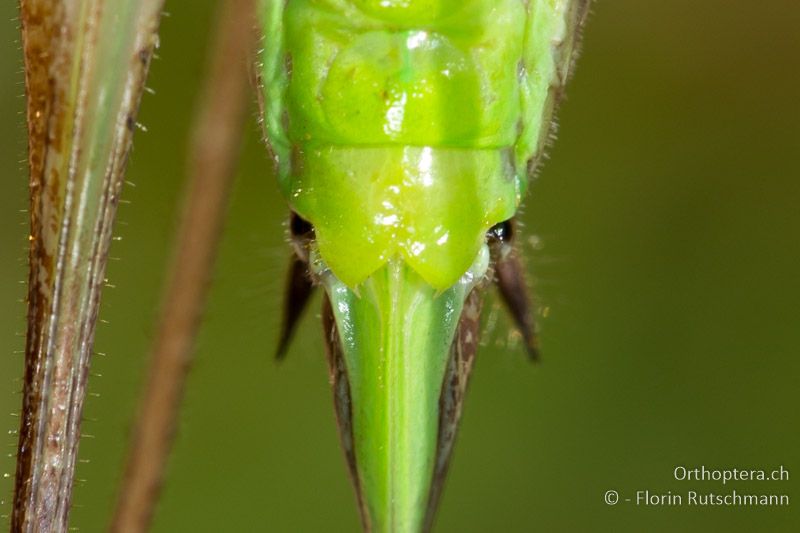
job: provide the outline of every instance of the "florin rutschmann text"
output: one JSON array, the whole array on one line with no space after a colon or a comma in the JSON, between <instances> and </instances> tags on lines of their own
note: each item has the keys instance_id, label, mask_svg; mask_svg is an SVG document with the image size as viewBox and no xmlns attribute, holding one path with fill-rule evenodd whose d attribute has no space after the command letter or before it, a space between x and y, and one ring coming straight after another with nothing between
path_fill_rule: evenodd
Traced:
<instances>
[{"instance_id":1,"label":"florin rutschmann text","mask_svg":"<svg viewBox=\"0 0 800 533\"><path fill-rule=\"evenodd\" d=\"M604 500L607 505L612 506L622 503L648 507L675 507L679 506L696 507L745 507L752 506L785 507L790 505L790 496L779 488L779 484L769 485L769 490L745 489L740 486L735 489L726 488L715 490L709 488L707 481L724 487L727 483L740 482L784 482L789 480L789 471L783 465L770 469L749 469L739 468L709 469L704 466L692 467L680 465L675 467L672 473L675 481L684 482L692 482L692 488L684 491L668 490L638 489L625 494L614 490L608 490L604 495ZM766 488L768 485L762 485L758 488Z\"/></svg>"}]
</instances>

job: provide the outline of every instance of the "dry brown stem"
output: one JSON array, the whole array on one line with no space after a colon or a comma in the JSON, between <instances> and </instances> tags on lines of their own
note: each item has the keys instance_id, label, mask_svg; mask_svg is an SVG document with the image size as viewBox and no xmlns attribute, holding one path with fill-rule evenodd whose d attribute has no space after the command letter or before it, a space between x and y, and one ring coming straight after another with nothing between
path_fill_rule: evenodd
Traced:
<instances>
[{"instance_id":1,"label":"dry brown stem","mask_svg":"<svg viewBox=\"0 0 800 533\"><path fill-rule=\"evenodd\" d=\"M198 330L234 171L247 104L247 62L253 42L254 9L252 0L221 2L218 28L206 84L200 103L198 119L194 128L188 164L189 179L187 200L176 239L176 251L163 301L156 339L152 349L147 381L131 443L123 481L111 527L112 531L122 533L142 532L148 530L163 481L163 473L172 444L186 376L192 361L193 343Z\"/></svg>"}]
</instances>

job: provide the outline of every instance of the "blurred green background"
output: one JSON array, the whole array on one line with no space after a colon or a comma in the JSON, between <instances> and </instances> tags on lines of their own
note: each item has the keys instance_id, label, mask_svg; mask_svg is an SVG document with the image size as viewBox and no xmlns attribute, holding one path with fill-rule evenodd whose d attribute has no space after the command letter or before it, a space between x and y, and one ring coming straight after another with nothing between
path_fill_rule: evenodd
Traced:
<instances>
[{"instance_id":1,"label":"blurred green background","mask_svg":"<svg viewBox=\"0 0 800 533\"><path fill-rule=\"evenodd\" d=\"M602 496L611 488L630 498L637 491L722 491L718 482L676 482L671 475L676 465L716 468L786 466L794 477L789 482L743 482L726 485L742 492L777 492L800 498L800 431L797 414L800 397L800 102L800 3L791 0L756 3L741 0L599 1L587 29L582 57L560 114L559 138L524 207L525 234L539 237L540 246L525 245L540 302L550 311L542 323L544 363L531 367L509 333L508 321L494 299L488 308L490 327L478 360L437 525L437 531L800 531L796 500L787 508L644 508L625 503L607 507ZM315 304L284 365L272 362L287 249L282 226L286 216L253 120L248 126L241 164L162 503L157 507L156 532L357 531L358 518L336 432ZM137 133L124 198L119 214L108 277L117 288L105 292L95 349L108 355L94 361L84 431L95 437L83 440L72 524L82 531L102 531L108 522L151 334L182 185L187 131L203 69L214 1L167 2L170 16L162 21L160 60L155 60L140 119L149 131ZM0 5L0 350L1 473L13 473L14 434L18 421L24 303L26 217L24 103L15 1ZM13 475L0 477L0 514L8 514Z\"/></svg>"}]
</instances>

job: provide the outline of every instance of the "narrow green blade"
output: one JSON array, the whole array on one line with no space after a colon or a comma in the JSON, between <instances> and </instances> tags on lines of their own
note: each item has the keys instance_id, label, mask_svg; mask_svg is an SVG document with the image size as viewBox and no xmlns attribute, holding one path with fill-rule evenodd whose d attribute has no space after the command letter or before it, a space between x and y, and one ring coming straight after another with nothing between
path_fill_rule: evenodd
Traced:
<instances>
[{"instance_id":1,"label":"narrow green blade","mask_svg":"<svg viewBox=\"0 0 800 533\"><path fill-rule=\"evenodd\" d=\"M332 360L338 411L346 453L350 456L365 523L370 531L412 532L421 530L426 522L435 479L440 474L449 454L450 439L441 439L442 421L449 427L454 414L441 412L440 405L447 405L446 378L452 357L453 343L465 301L488 267L488 256L484 248L472 270L451 288L440 293L430 286L402 260L393 260L372 276L355 292L330 274L321 276L329 297L338 335L333 339Z\"/></svg>"}]
</instances>

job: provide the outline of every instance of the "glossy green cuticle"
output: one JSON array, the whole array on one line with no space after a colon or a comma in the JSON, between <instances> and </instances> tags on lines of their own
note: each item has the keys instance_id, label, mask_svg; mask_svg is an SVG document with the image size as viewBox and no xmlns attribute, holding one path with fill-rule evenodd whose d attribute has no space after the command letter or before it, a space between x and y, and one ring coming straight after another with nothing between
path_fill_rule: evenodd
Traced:
<instances>
[{"instance_id":1,"label":"glossy green cuticle","mask_svg":"<svg viewBox=\"0 0 800 533\"><path fill-rule=\"evenodd\" d=\"M267 94L266 128L280 164L279 178L293 208L316 225L322 256L342 280L354 287L396 254L402 256L428 283L440 290L450 286L467 270L489 226L515 214L525 187L525 166L519 166L519 124L524 122L525 88L520 86L519 65L525 55L526 5L518 0L480 1L396 1L290 0L282 11L273 5L265 16L282 46L267 54L264 66ZM291 76L283 69L286 56L291 56Z\"/></svg>"},{"instance_id":2,"label":"glossy green cuticle","mask_svg":"<svg viewBox=\"0 0 800 533\"><path fill-rule=\"evenodd\" d=\"M438 449L441 422L454 432L459 413L439 411L443 393L455 391L443 381L450 363L476 347L454 346L454 337L467 304L466 325L476 327L480 305L467 296L486 276L489 259L485 233L491 226L514 216L526 190L529 164L542 152L558 91L566 76L579 7L586 3L574 0L261 0L264 38L261 69L264 130L278 162L278 182L292 209L315 226L310 265L330 301L337 334L325 331L335 370L339 417L346 450L354 455L356 484L367 529L376 532L417 532L427 527L435 502L431 498L435 466L446 462L452 441ZM465 385L469 368L459 367L461 383Z\"/></svg>"},{"instance_id":3,"label":"glossy green cuticle","mask_svg":"<svg viewBox=\"0 0 800 533\"><path fill-rule=\"evenodd\" d=\"M468 270L453 286L442 292L436 291L399 258L392 258L354 291L332 273L316 251L312 252L312 266L330 298L343 351L351 399L353 440L357 465L357 481L368 513L372 532L420 532L426 516L427 504L436 460L440 394L455 332L467 294L486 276L489 260L488 248L483 244Z\"/></svg>"}]
</instances>

